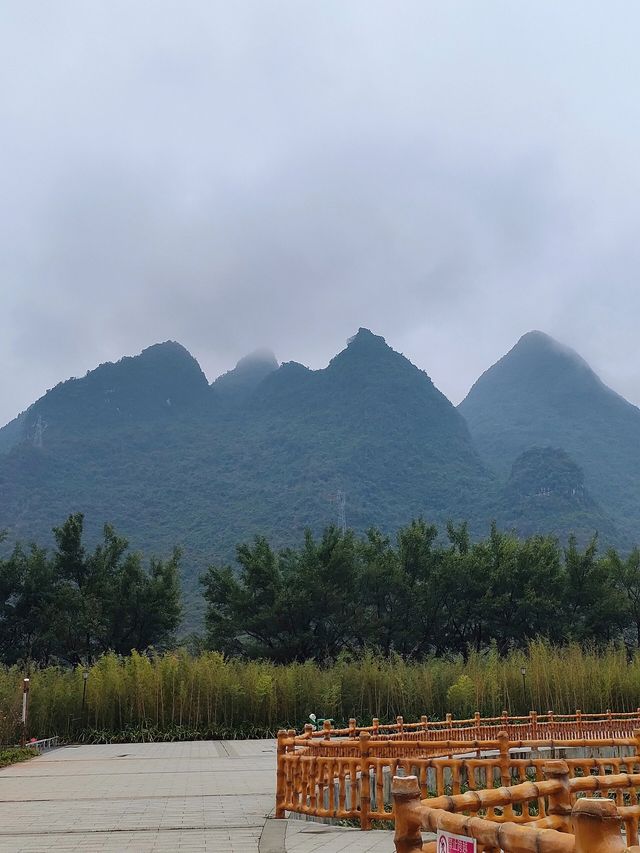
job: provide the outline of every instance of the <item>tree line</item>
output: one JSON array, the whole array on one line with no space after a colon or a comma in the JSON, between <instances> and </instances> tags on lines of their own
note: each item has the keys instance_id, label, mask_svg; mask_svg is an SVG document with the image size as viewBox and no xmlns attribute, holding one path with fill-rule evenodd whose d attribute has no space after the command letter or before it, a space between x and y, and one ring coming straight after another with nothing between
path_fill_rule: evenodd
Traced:
<instances>
[{"instance_id":1,"label":"tree line","mask_svg":"<svg viewBox=\"0 0 640 853\"><path fill-rule=\"evenodd\" d=\"M225 653L284 662L309 660L333 661L344 651L357 653L369 648L417 659L430 655L463 654L495 645L500 654L526 647L533 638L545 638L554 643L576 642L602 645L617 640L640 646L640 550L624 557L612 550L599 556L596 536L582 549L572 537L564 548L554 537L537 535L521 540L492 526L487 538L472 543L466 525L448 525L445 542L440 539L437 528L418 518L402 529L393 540L374 528L363 536L329 527L319 539L307 533L301 546L276 552L263 536L237 548L238 570L228 566L210 567L202 579L206 603L207 646Z\"/></svg>"},{"instance_id":2,"label":"tree line","mask_svg":"<svg viewBox=\"0 0 640 853\"><path fill-rule=\"evenodd\" d=\"M390 537L373 528L363 535L329 526L319 538L308 531L299 547L276 550L264 536L238 546L235 565L211 565L201 578L205 604L205 635L197 640L197 645L233 657L259 658L275 662L334 661L342 654L373 650L412 659L477 652L492 646L501 655L524 648L537 637L558 645L570 642L597 645L623 641L628 648L640 647L640 550L624 556L613 550L599 555L596 536L582 548L572 537L564 547L554 537L536 535L523 540L492 526L488 537L472 542L466 526L449 524L443 537L434 525L418 518ZM6 664L25 661L87 665L109 650L124 656L135 650L176 648L182 615L180 582L181 556L177 548L168 559L150 558L146 563L109 524L104 527L101 542L90 551L83 542L84 515L74 514L53 530L55 547L50 553L36 545L17 545L9 556L0 559L0 659Z\"/></svg>"}]
</instances>

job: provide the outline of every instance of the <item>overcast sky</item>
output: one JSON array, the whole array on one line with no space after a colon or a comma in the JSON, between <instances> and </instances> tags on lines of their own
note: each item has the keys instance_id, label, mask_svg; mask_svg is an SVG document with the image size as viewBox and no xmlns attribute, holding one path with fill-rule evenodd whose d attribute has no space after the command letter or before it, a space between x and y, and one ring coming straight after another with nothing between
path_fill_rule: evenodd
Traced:
<instances>
[{"instance_id":1,"label":"overcast sky","mask_svg":"<svg viewBox=\"0 0 640 853\"><path fill-rule=\"evenodd\" d=\"M59 381L162 340L177 339L195 355L211 380L257 346L271 347L279 358L322 368L360 326L368 326L428 373L456 404L479 375L529 329L540 328L577 349L614 389L640 404L639 320L640 316L640 54L637 43L640 7L630 2L512 2L373 0L252 0L103 0L8 0L0 5L0 421L4 423Z\"/></svg>"}]
</instances>

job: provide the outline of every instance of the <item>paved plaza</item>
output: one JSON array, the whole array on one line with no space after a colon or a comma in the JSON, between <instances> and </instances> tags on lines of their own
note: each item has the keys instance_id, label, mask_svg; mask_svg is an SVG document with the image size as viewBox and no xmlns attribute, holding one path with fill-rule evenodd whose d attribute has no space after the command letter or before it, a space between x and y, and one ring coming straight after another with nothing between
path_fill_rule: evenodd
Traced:
<instances>
[{"instance_id":1,"label":"paved plaza","mask_svg":"<svg viewBox=\"0 0 640 853\"><path fill-rule=\"evenodd\" d=\"M232 853L393 853L394 847L391 832L369 832L326 826L298 820L281 821L267 820L274 807L276 752L273 740L260 740L61 747L32 760L0 770L0 851L99 853L106 851L200 851Z\"/></svg>"}]
</instances>

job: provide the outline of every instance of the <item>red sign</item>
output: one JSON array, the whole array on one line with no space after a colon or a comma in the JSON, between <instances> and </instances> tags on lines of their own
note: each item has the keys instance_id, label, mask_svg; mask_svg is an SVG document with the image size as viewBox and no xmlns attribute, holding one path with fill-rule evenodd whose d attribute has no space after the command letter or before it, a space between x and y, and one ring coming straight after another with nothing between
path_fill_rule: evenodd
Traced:
<instances>
[{"instance_id":1,"label":"red sign","mask_svg":"<svg viewBox=\"0 0 640 853\"><path fill-rule=\"evenodd\" d=\"M476 853L476 840L472 838L461 836L438 830L437 835L437 849L438 853Z\"/></svg>"}]
</instances>

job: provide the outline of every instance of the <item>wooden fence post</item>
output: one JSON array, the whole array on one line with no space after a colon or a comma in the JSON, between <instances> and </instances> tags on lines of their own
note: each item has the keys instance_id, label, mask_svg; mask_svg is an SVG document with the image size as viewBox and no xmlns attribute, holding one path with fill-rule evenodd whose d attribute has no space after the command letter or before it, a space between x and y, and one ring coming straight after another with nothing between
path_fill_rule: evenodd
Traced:
<instances>
[{"instance_id":1,"label":"wooden fence post","mask_svg":"<svg viewBox=\"0 0 640 853\"><path fill-rule=\"evenodd\" d=\"M355 718L350 718L348 723L349 731L349 737L355 737L356 735L356 729L357 725L356 720Z\"/></svg>"},{"instance_id":2,"label":"wooden fence post","mask_svg":"<svg viewBox=\"0 0 640 853\"><path fill-rule=\"evenodd\" d=\"M422 715L421 717L421 721L422 727L425 732L428 731L428 716L426 715Z\"/></svg>"},{"instance_id":3,"label":"wooden fence post","mask_svg":"<svg viewBox=\"0 0 640 853\"><path fill-rule=\"evenodd\" d=\"M392 781L392 790L395 818L395 833L394 837L396 853L420 853L422 849L421 823L419 811L420 807L420 787L416 776L396 777Z\"/></svg>"},{"instance_id":4,"label":"wooden fence post","mask_svg":"<svg viewBox=\"0 0 640 853\"><path fill-rule=\"evenodd\" d=\"M533 740L537 739L538 735L538 716L537 711L533 710L530 712L531 726L531 736Z\"/></svg>"},{"instance_id":5,"label":"wooden fence post","mask_svg":"<svg viewBox=\"0 0 640 853\"><path fill-rule=\"evenodd\" d=\"M571 795L569 781L569 769L567 763L562 760L552 760L545 763L543 767L543 773L547 779L559 782L562 786L558 792L549 795L548 814L560 818L562 822L560 826L554 827L562 832L567 832L571 830L570 818L572 811Z\"/></svg>"},{"instance_id":6,"label":"wooden fence post","mask_svg":"<svg viewBox=\"0 0 640 853\"><path fill-rule=\"evenodd\" d=\"M331 721L327 720L324 720L323 725L323 731L324 739L330 740L331 736L332 727L331 725Z\"/></svg>"},{"instance_id":7,"label":"wooden fence post","mask_svg":"<svg viewBox=\"0 0 640 853\"><path fill-rule=\"evenodd\" d=\"M512 784L509 760L509 738L506 731L500 731L497 736L500 751L499 762L501 786L505 789ZM513 808L510 803L504 806L504 813L508 820L513 816Z\"/></svg>"},{"instance_id":8,"label":"wooden fence post","mask_svg":"<svg viewBox=\"0 0 640 853\"><path fill-rule=\"evenodd\" d=\"M509 740L507 732L501 730L497 736L500 754L499 759L501 786L504 787L509 787L511 784L511 776L509 764Z\"/></svg>"},{"instance_id":9,"label":"wooden fence post","mask_svg":"<svg viewBox=\"0 0 640 853\"><path fill-rule=\"evenodd\" d=\"M398 715L396 718L396 725L400 734L404 732L404 723L403 716Z\"/></svg>"},{"instance_id":10,"label":"wooden fence post","mask_svg":"<svg viewBox=\"0 0 640 853\"><path fill-rule=\"evenodd\" d=\"M627 772L632 773L636 772L636 768L640 763L640 729L634 729L633 736L635 743L634 747L635 753L630 760L630 764L627 768Z\"/></svg>"},{"instance_id":11,"label":"wooden fence post","mask_svg":"<svg viewBox=\"0 0 640 853\"><path fill-rule=\"evenodd\" d=\"M281 728L277 734L277 773L275 818L285 818L284 798L285 788L285 760L284 756L286 751L285 741L287 737L287 732Z\"/></svg>"},{"instance_id":12,"label":"wooden fence post","mask_svg":"<svg viewBox=\"0 0 640 853\"><path fill-rule=\"evenodd\" d=\"M577 800L573 808L572 815L573 828L575 837L575 853L622 853L627 849L620 830L620 820L615 803L607 798L596 799L582 798Z\"/></svg>"},{"instance_id":13,"label":"wooden fence post","mask_svg":"<svg viewBox=\"0 0 640 853\"><path fill-rule=\"evenodd\" d=\"M373 717L372 722L373 734L377 736L379 733L379 718L375 717Z\"/></svg>"},{"instance_id":14,"label":"wooden fence post","mask_svg":"<svg viewBox=\"0 0 640 853\"><path fill-rule=\"evenodd\" d=\"M371 798L370 785L370 766L369 762L370 750L370 736L368 732L361 732L359 741L360 747L361 792L360 801L360 822L362 830L370 830L370 802Z\"/></svg>"}]
</instances>

